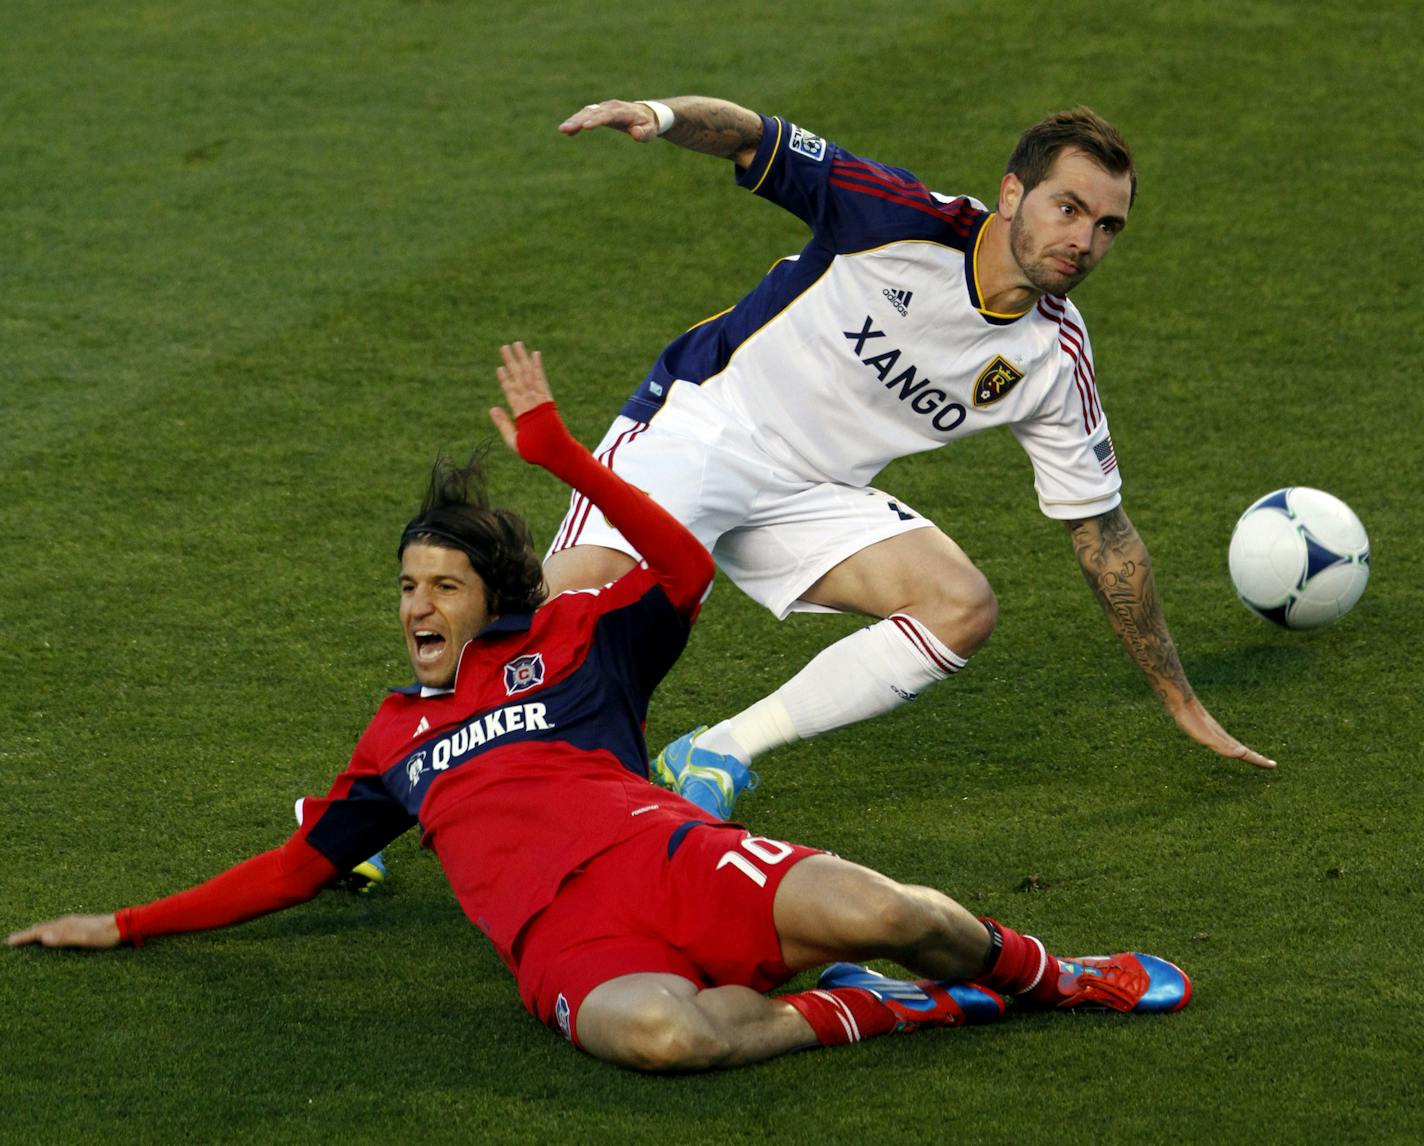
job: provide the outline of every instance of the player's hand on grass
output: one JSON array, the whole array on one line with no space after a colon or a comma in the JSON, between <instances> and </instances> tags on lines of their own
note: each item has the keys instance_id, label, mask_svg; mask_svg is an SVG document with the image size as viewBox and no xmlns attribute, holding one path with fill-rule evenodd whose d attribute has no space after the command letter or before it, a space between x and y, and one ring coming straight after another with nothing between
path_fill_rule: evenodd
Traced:
<instances>
[{"instance_id":1,"label":"player's hand on grass","mask_svg":"<svg viewBox=\"0 0 1424 1146\"><path fill-rule=\"evenodd\" d=\"M70 915L34 925L27 929L9 934L7 944L13 947L30 944L37 944L47 947L70 948L108 949L120 945L120 933L114 914L101 915Z\"/></svg>"},{"instance_id":2,"label":"player's hand on grass","mask_svg":"<svg viewBox=\"0 0 1424 1146\"><path fill-rule=\"evenodd\" d=\"M1272 769L1276 767L1276 762L1254 751L1229 734L1195 697L1172 713L1180 728L1195 740L1225 757L1242 760L1259 768Z\"/></svg>"},{"instance_id":3,"label":"player's hand on grass","mask_svg":"<svg viewBox=\"0 0 1424 1146\"><path fill-rule=\"evenodd\" d=\"M607 127L624 132L638 142L648 142L656 138L658 133L658 120L652 109L643 103L633 103L617 100L608 100L600 103L587 105L569 117L559 125L559 131L570 136L600 127Z\"/></svg>"}]
</instances>

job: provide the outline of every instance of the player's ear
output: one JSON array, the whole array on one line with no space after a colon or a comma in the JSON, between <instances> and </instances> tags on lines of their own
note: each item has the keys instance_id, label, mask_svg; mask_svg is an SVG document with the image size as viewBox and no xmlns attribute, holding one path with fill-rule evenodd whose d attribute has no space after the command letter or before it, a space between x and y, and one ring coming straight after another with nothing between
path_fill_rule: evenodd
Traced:
<instances>
[{"instance_id":1,"label":"player's ear","mask_svg":"<svg viewBox=\"0 0 1424 1146\"><path fill-rule=\"evenodd\" d=\"M1004 175L1000 186L997 211L1003 220L1012 220L1023 197L1024 191L1023 184L1017 175L1012 172L1008 172Z\"/></svg>"}]
</instances>

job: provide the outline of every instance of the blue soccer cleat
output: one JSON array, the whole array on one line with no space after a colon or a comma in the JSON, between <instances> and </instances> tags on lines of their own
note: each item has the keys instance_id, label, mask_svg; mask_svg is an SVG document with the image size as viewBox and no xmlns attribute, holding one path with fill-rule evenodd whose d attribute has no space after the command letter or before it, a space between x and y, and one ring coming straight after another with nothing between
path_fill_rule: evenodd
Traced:
<instances>
[{"instance_id":1,"label":"blue soccer cleat","mask_svg":"<svg viewBox=\"0 0 1424 1146\"><path fill-rule=\"evenodd\" d=\"M1108 956L1057 959L1058 989L1065 998L1055 1005L1059 1008L1098 1006L1126 1013L1142 1014L1174 1012L1186 1006L1192 995L1192 983L1183 971L1169 961L1143 953L1124 952Z\"/></svg>"},{"instance_id":2,"label":"blue soccer cleat","mask_svg":"<svg viewBox=\"0 0 1424 1146\"><path fill-rule=\"evenodd\" d=\"M1005 1013L1005 1000L995 992L975 984L940 982L925 980L910 981L887 977L863 966L841 962L830 965L822 972L817 985L823 989L842 988L859 988L873 995L895 1014L899 1021L896 1031L909 1031L924 1027L947 1027L996 1021Z\"/></svg>"},{"instance_id":3,"label":"blue soccer cleat","mask_svg":"<svg viewBox=\"0 0 1424 1146\"><path fill-rule=\"evenodd\" d=\"M653 781L674 791L699 807L722 820L730 819L733 807L740 793L757 787L760 779L755 772L732 756L719 754L695 746L695 738L706 731L706 726L700 726L666 746L652 762L651 772Z\"/></svg>"}]
</instances>

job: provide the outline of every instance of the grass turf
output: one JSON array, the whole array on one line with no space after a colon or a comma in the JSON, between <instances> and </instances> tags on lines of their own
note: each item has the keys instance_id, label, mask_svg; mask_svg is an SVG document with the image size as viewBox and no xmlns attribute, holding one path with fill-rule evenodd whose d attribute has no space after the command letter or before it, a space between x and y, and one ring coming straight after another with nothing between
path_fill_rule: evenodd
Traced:
<instances>
[{"instance_id":1,"label":"grass turf","mask_svg":"<svg viewBox=\"0 0 1424 1146\"><path fill-rule=\"evenodd\" d=\"M797 222L740 194L714 161L609 137L563 140L553 125L589 99L703 91L790 116L856 150L919 171L937 189L991 196L1014 134L1048 109L1085 101L1119 122L1137 149L1143 192L1118 251L1081 290L1131 514L1152 547L1171 622L1197 690L1226 726L1282 763L1271 776L1217 761L1180 738L1117 647L1080 581L1061 527L1038 516L1026 461L1006 434L892 466L880 483L943 524L984 568L1002 600L999 631L967 672L899 714L770 757L742 813L759 832L816 843L909 880L932 882L1071 953L1129 944L1182 961L1198 984L1190 1010L1158 1021L1087 1015L1019 1017L997 1028L893 1040L708 1078L642 1079L581 1058L526 1017L499 962L454 906L432 857L398 842L389 894L363 901L332 896L247 926L98 957L27 950L0 958L0 1140L534 1140L1405 1141L1420 1138L1420 682L1419 275L1406 246L1419 201L1409 5L1027 4L1010 11L881 2L629 10L609 4L367 3L324 14L283 4L11 4L4 45L0 307L0 771L6 786L0 925L133 902L182 887L284 837L293 795L325 789L381 693L406 675L394 626L392 546L432 455L485 437L495 346L513 336L543 347L569 423L589 443L670 335L730 302L802 235ZM1224 569L1234 516L1258 494L1285 484L1316 484L1350 501L1372 533L1376 578L1354 615L1311 636L1275 632L1234 603ZM654 744L757 698L856 621L802 617L778 626L723 583L651 716ZM564 500L554 483L496 455L498 489L548 537Z\"/></svg>"}]
</instances>

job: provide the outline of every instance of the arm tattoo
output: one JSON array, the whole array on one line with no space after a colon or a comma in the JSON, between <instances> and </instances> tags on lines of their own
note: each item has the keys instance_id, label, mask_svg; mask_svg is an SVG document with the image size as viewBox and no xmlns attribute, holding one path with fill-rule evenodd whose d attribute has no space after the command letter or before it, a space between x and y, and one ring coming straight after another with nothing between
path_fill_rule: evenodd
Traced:
<instances>
[{"instance_id":1,"label":"arm tattoo","mask_svg":"<svg viewBox=\"0 0 1424 1146\"><path fill-rule=\"evenodd\" d=\"M729 159L760 144L762 135L762 120L756 113L728 101L703 96L687 96L665 100L676 116L676 122L663 138L684 148Z\"/></svg>"},{"instance_id":2,"label":"arm tattoo","mask_svg":"<svg viewBox=\"0 0 1424 1146\"><path fill-rule=\"evenodd\" d=\"M1189 699L1194 696L1169 631L1155 584L1150 557L1142 540L1120 506L1097 517L1067 523L1081 570L1113 627L1163 703Z\"/></svg>"}]
</instances>

